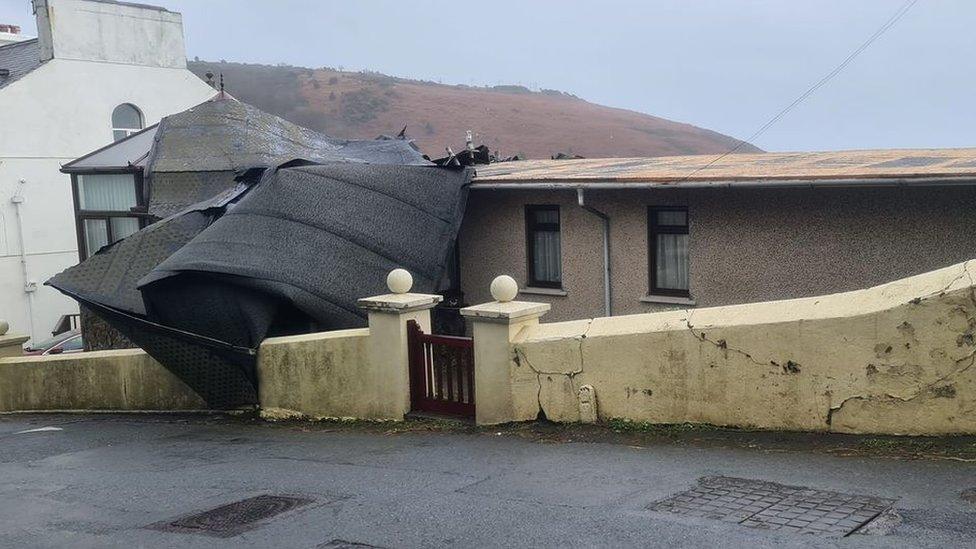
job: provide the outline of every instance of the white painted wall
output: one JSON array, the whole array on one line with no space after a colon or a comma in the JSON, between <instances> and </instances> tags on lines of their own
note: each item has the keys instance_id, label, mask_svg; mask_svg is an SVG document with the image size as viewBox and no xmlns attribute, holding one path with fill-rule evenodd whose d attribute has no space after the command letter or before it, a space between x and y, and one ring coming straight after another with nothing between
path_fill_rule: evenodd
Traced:
<instances>
[{"instance_id":1,"label":"white painted wall","mask_svg":"<svg viewBox=\"0 0 976 549\"><path fill-rule=\"evenodd\" d=\"M12 332L30 333L36 339L46 339L60 315L77 312L77 303L42 285L45 279L78 262L70 177L59 172L61 165L112 142L111 112L121 103L132 103L142 111L147 127L167 115L187 109L212 97L215 91L186 70L179 14L83 0L47 0L48 13L54 13L53 40L55 56L37 69L0 90L0 298L0 317L10 322ZM32 314L28 316L29 298L24 290L16 212L11 198L19 193L22 197L23 233L29 277L38 284L33 296ZM144 47L134 45L138 38L123 28L129 25L151 38ZM161 26L154 33L152 24ZM61 38L61 34L78 34ZM92 60L80 59L87 54ZM127 53L116 49L132 49Z\"/></svg>"},{"instance_id":2,"label":"white painted wall","mask_svg":"<svg viewBox=\"0 0 976 549\"><path fill-rule=\"evenodd\" d=\"M159 8L101 2L86 0L34 0L38 31L44 59L54 58L132 64L157 67L186 68L186 63L181 14Z\"/></svg>"}]
</instances>

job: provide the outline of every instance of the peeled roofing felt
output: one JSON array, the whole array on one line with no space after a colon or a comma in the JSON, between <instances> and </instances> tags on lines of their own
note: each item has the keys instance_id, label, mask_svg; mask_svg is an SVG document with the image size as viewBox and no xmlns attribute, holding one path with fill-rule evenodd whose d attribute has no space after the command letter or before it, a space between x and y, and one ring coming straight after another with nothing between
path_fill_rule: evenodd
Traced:
<instances>
[{"instance_id":1,"label":"peeled roofing felt","mask_svg":"<svg viewBox=\"0 0 976 549\"><path fill-rule=\"evenodd\" d=\"M358 298L385 292L385 277L392 268L404 267L414 275L414 292L435 292L461 223L472 171L438 167L403 149L411 146L403 140L381 140L360 144L297 131L252 108L204 104L193 117L222 138L208 139L206 132L186 122L185 112L174 116L179 124L161 123L148 169L154 186L169 181L176 172L155 171L157 166L184 166L193 174L234 170L237 176L216 186L217 195L189 206L102 250L49 280L49 284L89 307L192 387L215 409L256 403L255 353L266 335L363 326L365 314L355 306ZM323 144L335 146L315 161L292 161L268 168L264 163L282 159L280 155L307 151ZM192 149L173 137L192 133L188 141L211 142L210 149ZM170 209L179 206L176 193L166 203ZM254 150L265 146L275 149L271 156ZM289 144L279 147L283 127ZM227 113L226 126L219 123L219 113Z\"/></svg>"}]
</instances>

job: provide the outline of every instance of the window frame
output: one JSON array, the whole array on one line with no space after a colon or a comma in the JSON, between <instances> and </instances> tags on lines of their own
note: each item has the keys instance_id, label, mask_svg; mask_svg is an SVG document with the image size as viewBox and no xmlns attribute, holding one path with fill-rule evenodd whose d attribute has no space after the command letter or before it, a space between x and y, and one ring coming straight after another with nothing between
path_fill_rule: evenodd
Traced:
<instances>
[{"instance_id":1,"label":"window frame","mask_svg":"<svg viewBox=\"0 0 976 549\"><path fill-rule=\"evenodd\" d=\"M690 298L690 277L689 275L689 289L657 288L657 236L661 234L682 234L689 235L690 242L690 218L687 206L648 206L647 211L648 265L648 294L654 296L662 296ZM681 226L675 225L659 225L657 220L659 212L685 212L685 225ZM688 259L690 275L690 252Z\"/></svg>"},{"instance_id":2,"label":"window frame","mask_svg":"<svg viewBox=\"0 0 976 549\"><path fill-rule=\"evenodd\" d=\"M113 142L117 142L125 139L141 131L146 128L145 117L141 109L132 103L126 102L118 105L113 109L110 121ZM127 106L132 108L138 116L139 120L139 128L128 128L116 127L115 120L114 120L116 111L122 106ZM119 138L116 137L115 132L124 132L125 135Z\"/></svg>"},{"instance_id":3,"label":"window frame","mask_svg":"<svg viewBox=\"0 0 976 549\"><path fill-rule=\"evenodd\" d=\"M115 170L95 170L75 173L71 173L71 181L78 250L80 262L88 258L85 227L85 220L92 219L106 220L106 228L109 244L114 243L111 218L137 218L139 230L148 225L149 215L145 197L143 174L141 169L119 169ZM80 206L79 185L79 176L102 175L132 175L136 196L136 206L127 211L97 210L82 210Z\"/></svg>"},{"instance_id":4,"label":"window frame","mask_svg":"<svg viewBox=\"0 0 976 549\"><path fill-rule=\"evenodd\" d=\"M525 206L525 225L527 269L527 284L529 287L563 289L562 270L562 239L560 206L551 204L532 204ZM559 248L560 280L554 281L537 280L535 270L534 258L535 246L533 236L540 226L551 226L555 224L555 231L560 235ZM534 214L540 211L556 211L557 223L536 223ZM546 232L553 232L551 228Z\"/></svg>"}]
</instances>

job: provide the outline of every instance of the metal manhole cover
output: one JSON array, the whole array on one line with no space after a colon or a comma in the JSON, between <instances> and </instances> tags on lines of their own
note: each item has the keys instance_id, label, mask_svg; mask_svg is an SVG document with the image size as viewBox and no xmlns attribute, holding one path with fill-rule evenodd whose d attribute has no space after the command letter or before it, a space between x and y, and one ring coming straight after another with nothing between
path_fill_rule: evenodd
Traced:
<instances>
[{"instance_id":1,"label":"metal manhole cover","mask_svg":"<svg viewBox=\"0 0 976 549\"><path fill-rule=\"evenodd\" d=\"M697 487L651 504L648 509L660 511L732 522L748 527L820 535L849 535L865 525L891 506L895 500L863 495L848 494L780 484L766 481L723 477L700 478Z\"/></svg>"},{"instance_id":2,"label":"metal manhole cover","mask_svg":"<svg viewBox=\"0 0 976 549\"><path fill-rule=\"evenodd\" d=\"M256 527L262 521L314 502L312 499L290 496L262 495L220 506L210 510L169 521L152 525L148 528L170 532L195 533L219 537L231 537Z\"/></svg>"}]
</instances>

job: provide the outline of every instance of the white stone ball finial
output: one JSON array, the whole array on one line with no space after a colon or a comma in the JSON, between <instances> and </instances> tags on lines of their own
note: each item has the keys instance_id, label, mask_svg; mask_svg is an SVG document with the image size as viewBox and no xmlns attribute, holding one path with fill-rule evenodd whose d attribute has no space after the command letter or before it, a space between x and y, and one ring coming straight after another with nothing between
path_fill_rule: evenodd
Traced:
<instances>
[{"instance_id":1,"label":"white stone ball finial","mask_svg":"<svg viewBox=\"0 0 976 549\"><path fill-rule=\"evenodd\" d=\"M8 332L9 328L9 326L8 322L4 320L0 320L0 336L4 335Z\"/></svg>"},{"instance_id":2,"label":"white stone ball finial","mask_svg":"<svg viewBox=\"0 0 976 549\"><path fill-rule=\"evenodd\" d=\"M515 299L519 290L517 282L511 276L505 275L500 275L491 282L490 288L490 292L493 298L499 302L510 302Z\"/></svg>"},{"instance_id":3,"label":"white stone ball finial","mask_svg":"<svg viewBox=\"0 0 976 549\"><path fill-rule=\"evenodd\" d=\"M411 290L413 282L412 276L406 269L398 268L391 271L387 278L387 285L390 291L395 294L403 294L407 293Z\"/></svg>"}]
</instances>

